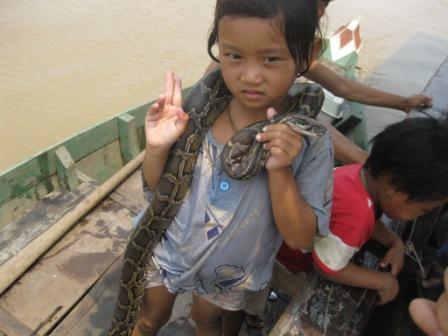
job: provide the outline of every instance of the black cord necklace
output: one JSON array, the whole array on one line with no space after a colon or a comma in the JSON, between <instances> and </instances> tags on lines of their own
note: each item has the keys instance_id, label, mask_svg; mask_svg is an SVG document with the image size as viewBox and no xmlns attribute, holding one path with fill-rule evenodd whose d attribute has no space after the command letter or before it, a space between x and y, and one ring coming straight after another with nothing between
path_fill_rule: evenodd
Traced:
<instances>
[{"instance_id":1,"label":"black cord necklace","mask_svg":"<svg viewBox=\"0 0 448 336\"><path fill-rule=\"evenodd\" d=\"M227 109L227 113L230 124L233 131L236 132L237 130L237 129L235 125L231 116L231 103L229 103Z\"/></svg>"},{"instance_id":2,"label":"black cord necklace","mask_svg":"<svg viewBox=\"0 0 448 336\"><path fill-rule=\"evenodd\" d=\"M360 176L363 183L366 189L366 190L373 202L375 211L375 219L380 219L383 214L383 212L381 208L377 202L376 202L374 196L373 198L373 193L370 188L365 174L365 169L363 166L360 171Z\"/></svg>"}]
</instances>

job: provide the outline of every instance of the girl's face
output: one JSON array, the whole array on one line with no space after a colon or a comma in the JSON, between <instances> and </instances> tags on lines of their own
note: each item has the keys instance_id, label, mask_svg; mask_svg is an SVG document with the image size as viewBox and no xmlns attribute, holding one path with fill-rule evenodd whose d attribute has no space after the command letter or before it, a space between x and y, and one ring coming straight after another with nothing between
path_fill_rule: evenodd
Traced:
<instances>
[{"instance_id":1,"label":"girl's face","mask_svg":"<svg viewBox=\"0 0 448 336\"><path fill-rule=\"evenodd\" d=\"M278 19L265 19L234 16L225 16L220 19L218 28L219 58L224 79L233 96L243 107L247 109L266 113L266 109L272 106L278 108L294 81L298 72L295 62L290 53L283 34L280 28Z\"/></svg>"}]
</instances>

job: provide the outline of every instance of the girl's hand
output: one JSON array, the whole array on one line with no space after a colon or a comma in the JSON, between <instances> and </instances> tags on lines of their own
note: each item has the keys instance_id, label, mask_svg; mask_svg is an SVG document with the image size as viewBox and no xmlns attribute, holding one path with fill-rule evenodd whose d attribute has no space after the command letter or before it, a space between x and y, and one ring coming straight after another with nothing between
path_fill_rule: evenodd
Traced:
<instances>
[{"instance_id":1,"label":"girl's hand","mask_svg":"<svg viewBox=\"0 0 448 336\"><path fill-rule=\"evenodd\" d=\"M415 95L407 97L405 97L403 102L402 109L404 112L409 112L411 109L416 108L427 108L432 106L432 98L424 95Z\"/></svg>"},{"instance_id":2,"label":"girl's hand","mask_svg":"<svg viewBox=\"0 0 448 336\"><path fill-rule=\"evenodd\" d=\"M388 273L381 273L384 275L384 279L382 285L382 287L378 290L378 294L380 298L380 299L377 303L378 305L382 305L387 303L393 300L397 296L399 289L399 285L397 280L392 274Z\"/></svg>"},{"instance_id":3,"label":"girl's hand","mask_svg":"<svg viewBox=\"0 0 448 336\"><path fill-rule=\"evenodd\" d=\"M182 102L181 81L172 71L167 71L165 89L165 94L160 96L156 101L149 109L146 115L145 122L145 130L147 146L154 150L168 150L176 141L185 129L189 117L183 110L181 106Z\"/></svg>"},{"instance_id":4,"label":"girl's hand","mask_svg":"<svg viewBox=\"0 0 448 336\"><path fill-rule=\"evenodd\" d=\"M381 267L387 267L389 264L391 267L391 273L395 278L401 270L403 266L405 253L405 247L401 239L397 235L397 238L387 252L380 264Z\"/></svg>"},{"instance_id":5,"label":"girl's hand","mask_svg":"<svg viewBox=\"0 0 448 336\"><path fill-rule=\"evenodd\" d=\"M270 151L270 155L265 165L267 170L279 170L290 166L295 157L298 155L302 147L302 136L293 131L290 127L284 124L276 124L267 126L263 129L263 133L258 133L256 139L261 142L264 142L264 148ZM272 118L277 112L272 108L269 108L267 112L268 118Z\"/></svg>"},{"instance_id":6,"label":"girl's hand","mask_svg":"<svg viewBox=\"0 0 448 336\"><path fill-rule=\"evenodd\" d=\"M445 269L444 280L445 290L441 295L436 303L430 300L421 298L412 301L409 307L409 311L412 318L419 328L428 335L433 336L433 335L440 336L448 336L448 318L447 320L448 312L448 271Z\"/></svg>"}]
</instances>

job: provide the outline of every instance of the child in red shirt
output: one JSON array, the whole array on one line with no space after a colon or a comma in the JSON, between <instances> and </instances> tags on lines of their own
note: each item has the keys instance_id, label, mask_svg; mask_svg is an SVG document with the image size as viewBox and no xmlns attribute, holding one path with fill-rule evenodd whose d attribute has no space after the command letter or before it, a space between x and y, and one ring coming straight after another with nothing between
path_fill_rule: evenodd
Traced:
<instances>
[{"instance_id":1,"label":"child in red shirt","mask_svg":"<svg viewBox=\"0 0 448 336\"><path fill-rule=\"evenodd\" d=\"M371 152L365 164L349 165L335 169L333 202L329 234L315 238L312 254L316 271L329 280L346 285L376 290L380 298L379 304L383 304L394 299L398 292L398 284L396 277L403 265L404 253L404 244L398 236L386 227L380 219L382 212L392 219L410 221L444 204L448 198L448 123L430 118L412 118L389 126L374 138ZM350 261L353 256L370 238L389 249L380 264L384 267L390 265L390 272L380 272L356 265ZM300 265L306 265L306 259L310 256L300 256L285 245L281 248L278 258L281 263L292 272Z\"/></svg>"}]
</instances>

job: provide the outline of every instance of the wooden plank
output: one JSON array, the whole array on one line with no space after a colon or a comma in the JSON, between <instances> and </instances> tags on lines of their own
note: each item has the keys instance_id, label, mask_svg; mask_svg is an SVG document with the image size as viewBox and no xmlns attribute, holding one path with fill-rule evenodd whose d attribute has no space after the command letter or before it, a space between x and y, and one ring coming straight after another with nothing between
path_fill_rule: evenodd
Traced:
<instances>
[{"instance_id":1,"label":"wooden plank","mask_svg":"<svg viewBox=\"0 0 448 336\"><path fill-rule=\"evenodd\" d=\"M69 190L73 190L77 188L79 184L76 174L75 167L75 162L65 147L61 145L55 152L56 157L55 160L57 175L61 185L62 185Z\"/></svg>"},{"instance_id":2,"label":"wooden plank","mask_svg":"<svg viewBox=\"0 0 448 336\"><path fill-rule=\"evenodd\" d=\"M154 102L155 101L151 101L149 102L144 104L140 106L134 107L128 110L121 114L120 115L120 116L126 114L130 115L135 118L137 128L140 128L144 126L144 121L146 114L146 113L149 108Z\"/></svg>"},{"instance_id":3,"label":"wooden plank","mask_svg":"<svg viewBox=\"0 0 448 336\"><path fill-rule=\"evenodd\" d=\"M35 207L37 202L52 192L56 189L60 188L59 182L56 175L53 175L52 177L40 183L34 187L23 193L19 196L15 198L8 201L0 206L0 229L12 222L17 220L23 216L29 211Z\"/></svg>"},{"instance_id":4,"label":"wooden plank","mask_svg":"<svg viewBox=\"0 0 448 336\"><path fill-rule=\"evenodd\" d=\"M121 115L117 118L118 125L118 129L120 145L120 149L124 164L130 161L140 153L139 144L138 146L137 128L135 118L129 114L126 113Z\"/></svg>"},{"instance_id":5,"label":"wooden plank","mask_svg":"<svg viewBox=\"0 0 448 336\"><path fill-rule=\"evenodd\" d=\"M134 205L138 207L137 211L139 212L143 210L148 206L148 202L145 198L143 192L143 188L142 173L141 169L136 170L128 179L115 190L115 193L119 193L125 197L129 200L133 202Z\"/></svg>"},{"instance_id":6,"label":"wooden plank","mask_svg":"<svg viewBox=\"0 0 448 336\"><path fill-rule=\"evenodd\" d=\"M61 146L65 146L76 162L112 142L118 138L117 120L112 119L83 132L78 135L52 147L47 150L12 168L0 175L0 205L8 201L19 196L40 183L49 179L56 172L55 165L55 150Z\"/></svg>"},{"instance_id":7,"label":"wooden plank","mask_svg":"<svg viewBox=\"0 0 448 336\"><path fill-rule=\"evenodd\" d=\"M19 321L17 321L15 317L10 314L6 311L0 308L0 335L13 336L29 336L33 331Z\"/></svg>"},{"instance_id":8,"label":"wooden plank","mask_svg":"<svg viewBox=\"0 0 448 336\"><path fill-rule=\"evenodd\" d=\"M88 183L83 183L75 191L70 193L59 190L53 192L36 205L37 206L20 219L8 225L0 231L0 266L13 256L35 238L63 216L70 211L92 191L95 185Z\"/></svg>"},{"instance_id":9,"label":"wooden plank","mask_svg":"<svg viewBox=\"0 0 448 336\"><path fill-rule=\"evenodd\" d=\"M123 252L131 229L131 216L129 211L116 202L106 200L62 239L14 285L0 298L0 306L33 330L52 313L56 307L62 306L53 319L43 326L40 332L44 333L52 328L85 294L95 283L98 279Z\"/></svg>"},{"instance_id":10,"label":"wooden plank","mask_svg":"<svg viewBox=\"0 0 448 336\"><path fill-rule=\"evenodd\" d=\"M111 319L118 288L118 283L122 262L122 258L118 258L111 266L98 282L76 306L56 327L52 332L52 336L63 335L98 335L108 327Z\"/></svg>"},{"instance_id":11,"label":"wooden plank","mask_svg":"<svg viewBox=\"0 0 448 336\"><path fill-rule=\"evenodd\" d=\"M116 191L114 191L108 195L108 198L122 205L133 213L133 215L137 215L142 209L141 205L134 202L132 198L128 198ZM77 171L77 175L80 180L84 182L88 182L94 185L99 185L91 178L80 171ZM121 185L125 185L130 184L128 180L132 179L132 175ZM134 184L138 183L135 179L131 182ZM135 196L132 193L127 193L131 196ZM141 193L143 197L143 192L141 192Z\"/></svg>"},{"instance_id":12,"label":"wooden plank","mask_svg":"<svg viewBox=\"0 0 448 336\"><path fill-rule=\"evenodd\" d=\"M120 151L119 142L120 141L116 140L103 147L86 157L76 162L77 169L81 171L92 178L98 183L102 183L123 167L123 164Z\"/></svg>"},{"instance_id":13,"label":"wooden plank","mask_svg":"<svg viewBox=\"0 0 448 336\"><path fill-rule=\"evenodd\" d=\"M51 333L52 336L75 335L91 336L98 335L103 335L109 326L113 312L118 289L118 284L122 262L122 257L113 264L107 272L79 303L57 326ZM190 317L190 309L192 301L192 295L189 293L183 293L177 297L170 320L165 327L160 330L157 336L194 336L194 331L193 323Z\"/></svg>"}]
</instances>

